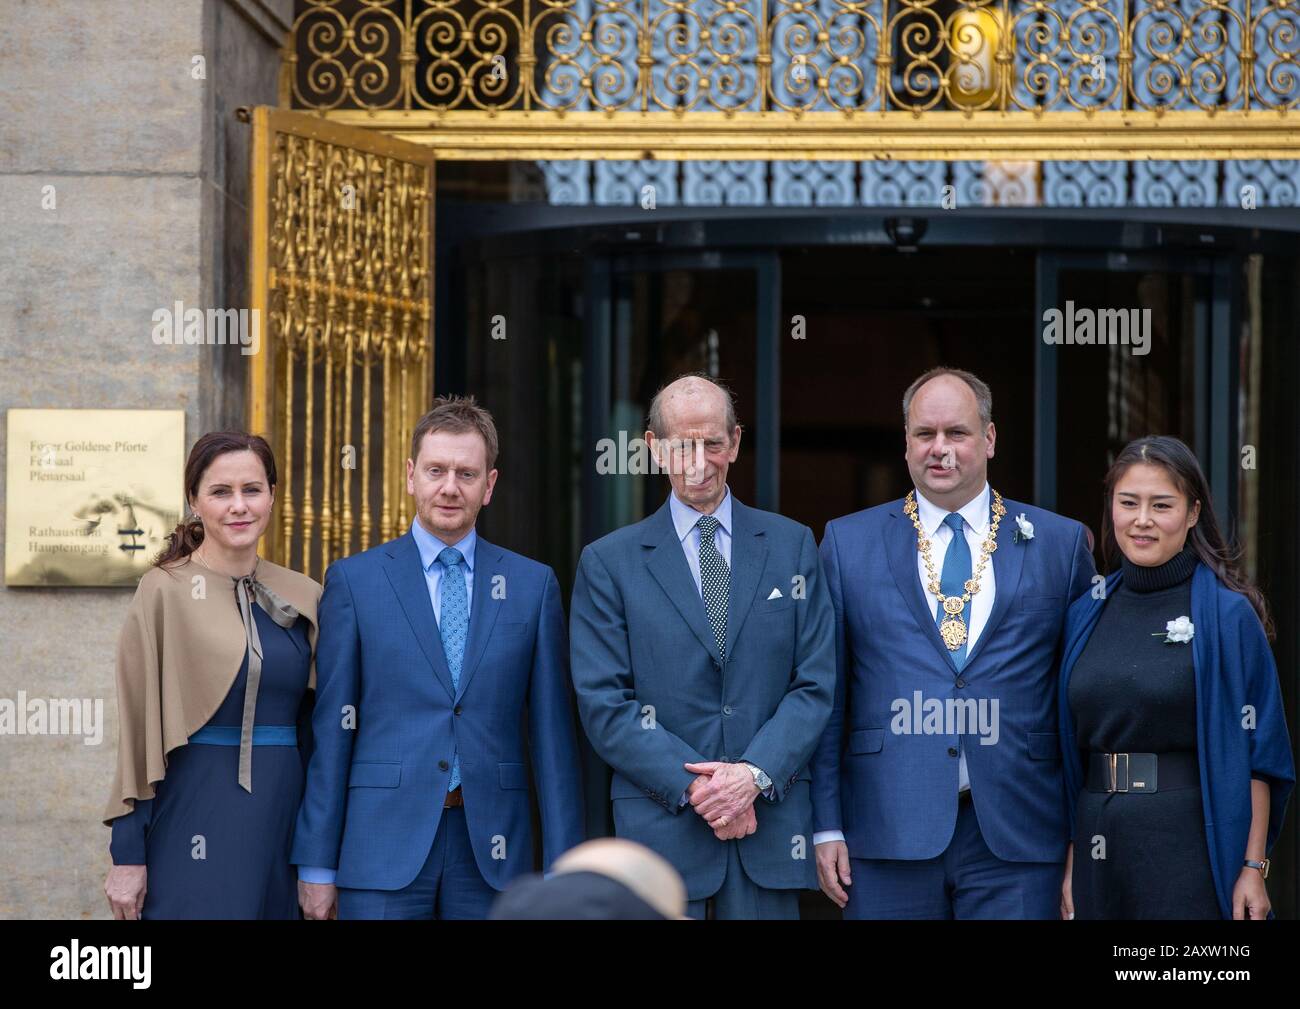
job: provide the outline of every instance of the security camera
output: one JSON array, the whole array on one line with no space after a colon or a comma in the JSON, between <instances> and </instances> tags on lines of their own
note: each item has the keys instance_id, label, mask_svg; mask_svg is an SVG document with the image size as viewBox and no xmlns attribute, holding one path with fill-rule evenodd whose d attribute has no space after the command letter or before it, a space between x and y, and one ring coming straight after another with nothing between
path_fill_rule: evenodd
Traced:
<instances>
[{"instance_id":1,"label":"security camera","mask_svg":"<svg viewBox=\"0 0 1300 1009\"><path fill-rule=\"evenodd\" d=\"M907 253L915 252L927 229L927 221L922 218L901 217L885 219L885 230L898 251Z\"/></svg>"}]
</instances>

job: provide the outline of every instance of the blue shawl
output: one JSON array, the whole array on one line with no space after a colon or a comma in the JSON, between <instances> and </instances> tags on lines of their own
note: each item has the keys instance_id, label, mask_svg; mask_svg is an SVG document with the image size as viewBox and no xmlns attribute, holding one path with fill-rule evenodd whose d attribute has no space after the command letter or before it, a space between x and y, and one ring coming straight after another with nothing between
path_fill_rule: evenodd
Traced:
<instances>
[{"instance_id":1,"label":"blue shawl","mask_svg":"<svg viewBox=\"0 0 1300 1009\"><path fill-rule=\"evenodd\" d=\"M1294 764L1275 661L1259 619L1245 596L1222 585L1209 567L1199 562L1192 577L1190 618L1195 629L1191 643L1195 678L1198 755L1205 826L1213 876L1222 917L1232 918L1232 893L1243 863L1252 814L1250 779L1267 781L1271 798L1266 847L1270 851L1279 833L1287 803L1295 782ZM1107 577L1104 599L1087 592L1072 604L1067 614L1058 701L1061 746L1071 835L1073 839L1077 797L1083 785L1083 773L1068 696L1070 674L1096 626L1105 602L1123 580L1121 570Z\"/></svg>"}]
</instances>

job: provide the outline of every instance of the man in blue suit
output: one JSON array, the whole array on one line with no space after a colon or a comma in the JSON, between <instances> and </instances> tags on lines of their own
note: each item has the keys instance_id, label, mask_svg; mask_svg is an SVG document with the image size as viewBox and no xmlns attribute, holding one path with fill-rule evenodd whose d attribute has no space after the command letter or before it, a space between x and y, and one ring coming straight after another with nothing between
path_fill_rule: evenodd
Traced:
<instances>
[{"instance_id":1,"label":"man in blue suit","mask_svg":"<svg viewBox=\"0 0 1300 1009\"><path fill-rule=\"evenodd\" d=\"M1065 610L1091 586L1095 568L1083 525L1030 505L1003 499L987 483L987 465L996 443L988 385L969 372L939 367L919 377L904 395L906 457L914 488L907 497L829 522L820 549L836 614L838 675L834 709L813 761L816 860L821 888L852 918L1056 918L1068 834L1056 716L1057 678Z\"/></svg>"},{"instance_id":2,"label":"man in blue suit","mask_svg":"<svg viewBox=\"0 0 1300 1009\"><path fill-rule=\"evenodd\" d=\"M688 887L688 916L699 918L798 918L798 890L816 885L811 855L812 815L807 764L830 713L834 680L833 617L811 530L780 516L747 507L730 495L725 476L738 454L741 434L730 393L704 375L685 376L660 391L651 406L646 442L669 474L672 491L655 515L586 546L577 572L571 615L572 667L582 721L596 752L614 771L611 788L616 833L655 849L679 871Z\"/></svg>"},{"instance_id":3,"label":"man in blue suit","mask_svg":"<svg viewBox=\"0 0 1300 1009\"><path fill-rule=\"evenodd\" d=\"M474 530L479 509L490 501L496 479L497 434L490 414L470 398L439 399L414 429L406 490L415 497L416 518L404 536L330 565L321 602L313 749L290 860L299 867L300 899L307 918L486 919L496 892L534 868L529 775L522 732L526 726L540 811L545 866L583 839L580 779L567 667L567 643L559 588L553 569L485 541Z\"/></svg>"}]
</instances>

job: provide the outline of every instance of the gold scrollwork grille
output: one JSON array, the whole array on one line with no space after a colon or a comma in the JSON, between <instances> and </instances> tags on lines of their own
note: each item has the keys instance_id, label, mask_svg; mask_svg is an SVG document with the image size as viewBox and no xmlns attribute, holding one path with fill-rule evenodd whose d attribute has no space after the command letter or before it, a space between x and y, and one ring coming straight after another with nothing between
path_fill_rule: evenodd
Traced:
<instances>
[{"instance_id":1,"label":"gold scrollwork grille","mask_svg":"<svg viewBox=\"0 0 1300 1009\"><path fill-rule=\"evenodd\" d=\"M413 518L404 482L410 435L432 389L431 252L433 165L428 151L373 132L340 126L312 116L260 108L254 111L251 302L260 315L264 337L250 374L249 415L251 429L269 433L280 470L275 517L268 535L268 556L319 578L332 560L401 534Z\"/></svg>"},{"instance_id":2,"label":"gold scrollwork grille","mask_svg":"<svg viewBox=\"0 0 1300 1009\"><path fill-rule=\"evenodd\" d=\"M317 110L636 111L804 112L809 111L881 112L980 111L1293 109L1300 100L1300 0L629 0L301 0L285 54L282 104Z\"/></svg>"}]
</instances>

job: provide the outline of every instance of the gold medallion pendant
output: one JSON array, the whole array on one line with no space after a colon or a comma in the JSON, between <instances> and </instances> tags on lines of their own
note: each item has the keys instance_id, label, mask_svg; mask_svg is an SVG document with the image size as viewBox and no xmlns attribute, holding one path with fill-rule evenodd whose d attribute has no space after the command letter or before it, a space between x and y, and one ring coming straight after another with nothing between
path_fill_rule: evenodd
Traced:
<instances>
[{"instance_id":1,"label":"gold medallion pendant","mask_svg":"<svg viewBox=\"0 0 1300 1009\"><path fill-rule=\"evenodd\" d=\"M959 618L950 616L945 618L940 625L940 632L945 644L950 651L956 651L964 644L967 638L966 624Z\"/></svg>"},{"instance_id":2,"label":"gold medallion pendant","mask_svg":"<svg viewBox=\"0 0 1300 1009\"><path fill-rule=\"evenodd\" d=\"M909 492L905 499L903 511L911 520L916 530L918 549L926 571L926 584L931 592L935 594L946 615L939 625L942 640L950 651L958 651L967 642L967 628L962 615L966 604L979 590L981 577L989 558L997 546L997 534L1001 518L1006 512L999 492L992 490L992 521L986 538L981 548L980 558L970 579L964 582L965 593L960 596L943 596L940 586L940 580L934 569L931 553L931 542L919 522L915 491Z\"/></svg>"}]
</instances>

